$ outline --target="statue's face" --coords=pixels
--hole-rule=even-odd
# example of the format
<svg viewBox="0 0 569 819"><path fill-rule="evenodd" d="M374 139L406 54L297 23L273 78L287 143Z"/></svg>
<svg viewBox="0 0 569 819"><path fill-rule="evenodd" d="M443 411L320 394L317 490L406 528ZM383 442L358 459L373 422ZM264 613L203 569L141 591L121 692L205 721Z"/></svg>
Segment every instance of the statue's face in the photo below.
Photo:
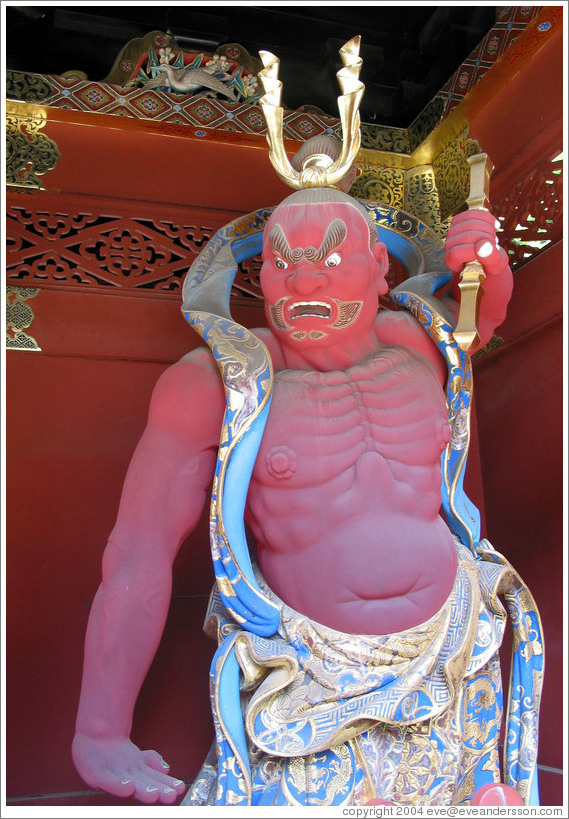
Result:
<svg viewBox="0 0 569 819"><path fill-rule="evenodd" d="M260 280L269 326L283 344L296 346L327 346L366 337L372 329L378 306L378 295L387 291L385 280L388 264L385 246L377 242L371 251L367 223L357 209L348 204L335 202L298 205L283 205L276 210L265 232Z"/></svg>

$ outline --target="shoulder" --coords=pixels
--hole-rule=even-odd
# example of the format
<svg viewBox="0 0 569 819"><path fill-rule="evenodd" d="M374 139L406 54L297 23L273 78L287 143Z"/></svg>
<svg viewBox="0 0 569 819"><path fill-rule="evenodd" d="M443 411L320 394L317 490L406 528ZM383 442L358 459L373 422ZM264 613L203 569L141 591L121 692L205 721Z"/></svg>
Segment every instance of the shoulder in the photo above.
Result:
<svg viewBox="0 0 569 819"><path fill-rule="evenodd" d="M174 434L186 437L202 437L205 444L212 436L217 441L225 408L225 396L223 386L215 360L207 348L196 348L162 373L153 390L149 412L149 423L153 426L165 429Z"/></svg>
<svg viewBox="0 0 569 819"><path fill-rule="evenodd" d="M163 395L171 399L182 393L190 393L194 395L202 389L211 390L218 386L223 394L223 389L216 364L212 354L204 347L200 347L193 350L177 362L166 369L159 378L154 391L154 395L159 397Z"/></svg>
<svg viewBox="0 0 569 819"><path fill-rule="evenodd" d="M447 369L443 357L427 333L413 316L406 311L380 310L375 322L375 331L378 341L385 345L405 348L424 359L433 367L441 383L445 383L447 375Z"/></svg>

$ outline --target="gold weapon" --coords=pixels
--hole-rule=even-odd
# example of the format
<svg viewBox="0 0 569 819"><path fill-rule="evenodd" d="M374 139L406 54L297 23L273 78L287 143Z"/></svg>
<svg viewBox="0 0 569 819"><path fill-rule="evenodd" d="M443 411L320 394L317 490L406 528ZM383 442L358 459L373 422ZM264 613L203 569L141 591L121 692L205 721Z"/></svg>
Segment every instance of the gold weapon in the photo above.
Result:
<svg viewBox="0 0 569 819"><path fill-rule="evenodd" d="M334 187L338 185L356 158L360 145L360 116L358 110L365 88L359 78L362 62L359 53L361 37L357 36L346 43L339 51L344 66L336 73L342 94L338 99L338 103L343 135L341 155L335 160L323 154L307 157L300 172L293 168L286 154L283 142L283 109L281 105L282 83L278 78L279 60L272 53L265 51L259 52L264 67L258 75L265 93L259 100L267 125L267 139L270 151L270 160L281 179L290 186L296 189L311 187Z"/></svg>
<svg viewBox="0 0 569 819"><path fill-rule="evenodd" d="M453 334L458 345L463 351L467 352L480 342L478 330L478 321L480 302L483 292L483 283L485 275L481 262L476 259L465 264L461 274L459 285L461 296L458 321ZM480 153L467 158L470 168L470 192L466 201L469 210L488 210L489 180L494 167L487 154Z"/></svg>

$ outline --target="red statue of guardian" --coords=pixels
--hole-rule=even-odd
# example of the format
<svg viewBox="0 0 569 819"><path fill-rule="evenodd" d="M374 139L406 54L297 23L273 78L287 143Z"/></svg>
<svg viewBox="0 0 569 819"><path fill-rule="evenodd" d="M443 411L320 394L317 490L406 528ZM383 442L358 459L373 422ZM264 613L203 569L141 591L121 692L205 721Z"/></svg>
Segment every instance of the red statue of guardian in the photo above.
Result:
<svg viewBox="0 0 569 819"><path fill-rule="evenodd" d="M261 283L268 327L249 331L233 322L227 304L232 272L247 243L233 225L219 232L189 271L184 290L184 313L208 345L190 353L163 374L153 393L147 424L125 480L118 518L104 553L102 582L91 611L86 642L84 674L73 754L78 771L90 786L147 803L173 803L185 788L155 751L140 751L129 738L136 698L160 640L169 606L173 560L211 495L211 545L216 579L205 628L220 642L212 664L212 706L217 740L183 803L199 805L469 805L496 784L506 804L536 804L537 715L542 657L538 616L528 591L512 567L478 532L475 512L462 492L472 386L469 354L485 345L504 318L513 283L508 258L496 239L496 220L485 208L470 208L454 218L435 264L417 270L392 294L401 310L378 310L379 297L387 295L390 246L420 248L416 236L399 236L395 208L379 208L348 195L359 141L359 37L343 48L341 115L345 142L309 141L290 165L280 141L278 61L263 52L264 107L273 164L295 189L248 238L254 250L262 245ZM497 756L503 703L498 655L507 616L499 597L505 598L515 628L516 690L511 694L506 762L502 770Z"/></svg>

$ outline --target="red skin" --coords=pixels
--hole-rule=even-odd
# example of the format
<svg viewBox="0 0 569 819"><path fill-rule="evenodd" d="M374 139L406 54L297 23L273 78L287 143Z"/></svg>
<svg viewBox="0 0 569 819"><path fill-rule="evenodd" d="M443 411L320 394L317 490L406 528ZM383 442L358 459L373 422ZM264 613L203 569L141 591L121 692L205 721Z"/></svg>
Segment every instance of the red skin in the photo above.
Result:
<svg viewBox="0 0 569 819"><path fill-rule="evenodd" d="M260 563L267 582L285 602L318 621L345 632L383 634L411 627L435 614L451 592L456 570L456 553L449 529L440 517L440 454L450 437L444 398L445 364L422 328L407 313L377 312L378 295L386 292L387 252L380 242L369 248L368 228L359 211L343 202L303 206L285 205L276 210L265 233L261 279L270 328L256 331L271 351L275 372L273 402L252 478L246 517L257 543ZM184 790L183 783L169 776L167 765L156 752L141 752L129 739L135 701L162 635L170 599L172 563L181 544L196 525L210 491L225 400L216 365L207 349L195 350L163 374L153 392L147 425L125 479L118 517L103 557L103 579L92 608L86 637L84 675L73 749L75 765L87 784L119 796L134 796L142 802L173 803ZM488 276L481 310L485 344L511 293L511 275L504 252L495 247L494 219L489 214L457 216L448 236L449 266L460 270L484 241L490 241L494 252L482 261ZM318 247L332 219L342 219L348 231L339 245L319 261L290 261L285 269L269 239L271 225L279 223L291 248ZM331 316L291 318L291 303L314 300L331 306ZM364 301L358 313L334 328L339 306L334 302ZM283 319L275 325L269 308L283 299ZM318 337L294 338L294 332L317 330Z"/></svg>
<svg viewBox="0 0 569 819"><path fill-rule="evenodd" d="M514 788L505 784L491 783L479 788L474 794L470 803L473 806L523 806L525 803L519 792Z"/></svg>

